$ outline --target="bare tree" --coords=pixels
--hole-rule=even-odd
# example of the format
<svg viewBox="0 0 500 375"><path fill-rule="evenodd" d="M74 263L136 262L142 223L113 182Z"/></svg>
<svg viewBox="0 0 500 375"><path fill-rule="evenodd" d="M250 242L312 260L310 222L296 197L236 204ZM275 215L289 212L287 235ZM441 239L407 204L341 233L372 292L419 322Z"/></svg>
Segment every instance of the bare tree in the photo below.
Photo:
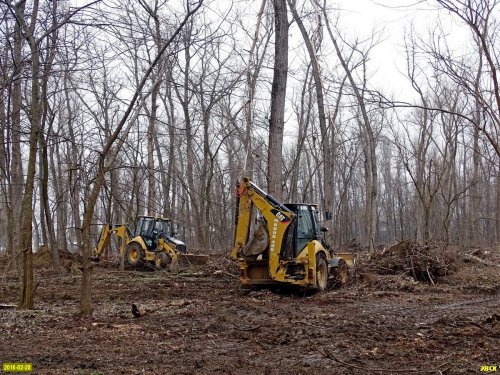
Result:
<svg viewBox="0 0 500 375"><path fill-rule="evenodd" d="M25 0L15 4L8 0L8 9L13 14L31 53L31 64L30 69L31 81L29 105L29 120L30 126L28 143L29 147L27 169L22 202L21 217L21 239L20 243L23 256L23 276L19 304L20 308L29 309L33 308L33 294L32 235L33 203L33 193L35 183L37 148L42 125L42 120L44 104L43 91L43 66L41 62L41 48L44 41L54 35L60 27L69 22L74 15L90 5L83 6L67 13L62 19L47 27L45 31L36 29L41 16L38 0L33 3L28 24L25 15ZM49 10L50 17L56 17L56 13L51 15L50 11L57 11L57 7Z"/></svg>
<svg viewBox="0 0 500 375"><path fill-rule="evenodd" d="M321 69L317 53L320 46L319 42L314 45L305 28L301 18L296 9L296 1L288 0L288 4L291 10L294 19L298 26L307 48L312 68L312 75L314 80L316 93L316 101L318 109L318 117L321 136L321 144L323 159L323 183L321 190L323 193L323 207L326 211L331 213L333 209L334 197L333 171L332 150L332 145L330 139L326 116L324 95L323 82L321 75ZM319 14L318 27L321 27L321 14ZM329 218L326 225L331 225L331 218ZM322 40L318 37L317 41Z"/></svg>
<svg viewBox="0 0 500 375"><path fill-rule="evenodd" d="M366 87L366 81L365 76L360 83L356 82L353 70L353 67L349 66L348 61L342 51L329 19L326 8L326 0L321 5L319 1L315 0L316 4L322 11L328 33L333 44L338 58L349 82L359 109L360 115L359 123L362 129L365 143L364 153L365 155L365 172L366 194L367 199L366 208L367 246L370 252L374 251L377 223L377 206L378 184L378 177L376 151L377 143L376 134L369 116L365 97ZM362 52L356 45L351 48L362 55L361 66L366 65L367 53Z"/></svg>
<svg viewBox="0 0 500 375"><path fill-rule="evenodd" d="M2 147L2 171L6 186L3 192L5 203L6 219L11 224L11 230L7 231L6 248L11 257L16 268L20 269L21 265L17 250L20 246L22 187L24 183L22 158L21 153L21 127L23 72L28 64L23 55L23 47L25 43L20 25L16 21L16 15L6 12L4 20L4 37L7 42L9 35L12 35L13 43L6 43L2 55L2 136L6 136L5 141L1 143ZM18 14L25 14L25 2L19 2L18 7ZM10 67L6 63L12 57L12 63Z"/></svg>
<svg viewBox="0 0 500 375"><path fill-rule="evenodd" d="M149 215L157 215L160 209L157 200L155 170L155 163L154 159L155 151L156 127L158 108L158 103L160 91L160 86L158 83L163 77L163 62L166 59L162 59L155 70L151 74L152 85L154 88L151 93L151 101L150 108L146 107L148 119L147 140L148 193L147 206L147 211ZM161 36L159 10L159 4L157 0L150 7L146 1L140 0L139 3L152 20L153 24L151 32L157 55L161 47Z"/></svg>
<svg viewBox="0 0 500 375"><path fill-rule="evenodd" d="M151 74L168 48L194 13L201 7L203 0L199 0L192 8L188 2L187 14L167 41L165 41L162 47L142 78L127 108L112 134L107 141L99 157L98 167L93 185L90 193L87 199L82 225L83 257L83 269L80 308L82 315L92 314L93 308L91 294L91 287L92 265L90 258L91 252L91 244L90 229L95 207L106 173L113 164L118 152L121 148L132 125L136 119L132 118L127 125L127 121L134 108L136 102L139 98ZM145 98L151 93L142 96L139 110L144 104ZM138 116L139 112L136 108L134 117ZM120 135L119 143L114 145Z"/></svg>
<svg viewBox="0 0 500 375"><path fill-rule="evenodd" d="M282 201L282 154L285 108L287 79L288 63L288 24L286 0L273 0L275 23L275 57L271 95L271 110L269 124L268 163L267 174L267 179L268 191L278 199Z"/></svg>
<svg viewBox="0 0 500 375"><path fill-rule="evenodd" d="M308 152L305 143L311 121L313 106L313 95L309 95L313 88L313 80L310 74L310 65L308 65L306 70L302 87L299 97L295 100L299 103L293 103L293 107L297 120L298 129L297 130L297 138L296 142L289 151L291 160L287 163L289 167L285 174L284 180L289 182L289 190L287 194L287 201L299 201L299 192L298 190L299 182L302 182L304 172L301 167L305 152Z"/></svg>
<svg viewBox="0 0 500 375"><path fill-rule="evenodd" d="M500 135L500 86L498 74L498 61L500 57L497 46L494 44L498 34L498 26L495 22L495 11L499 4L497 0L474 0L470 1L452 0L437 0L441 6L467 25L470 30L477 45L477 53L480 57L479 62L483 57L487 68L487 75L482 75L489 78L484 90L478 90L478 83L481 76L472 77L459 75L460 71L448 55L438 54L438 58L443 55L439 60L442 65L447 68L448 75L458 82L469 93L473 96L476 103L481 105L484 115L484 121L478 123L471 119L475 128L484 134L500 158L500 151L499 143ZM496 214L495 218L497 242L500 242L500 194L500 167L498 167L496 187L497 193ZM476 116L475 120L481 119Z"/></svg>
<svg viewBox="0 0 500 375"><path fill-rule="evenodd" d="M261 38L260 32L263 14L266 6L267 0L262 0L257 17L255 29L248 55L248 60L246 70L246 101L244 106L245 120L245 143L246 151L245 170L243 174L252 177L253 167L252 142L252 133L254 118L255 91L257 83L257 79L262 66L262 59L259 55L258 47L263 43L263 50L262 54L265 54L271 33L267 32L267 37Z"/></svg>

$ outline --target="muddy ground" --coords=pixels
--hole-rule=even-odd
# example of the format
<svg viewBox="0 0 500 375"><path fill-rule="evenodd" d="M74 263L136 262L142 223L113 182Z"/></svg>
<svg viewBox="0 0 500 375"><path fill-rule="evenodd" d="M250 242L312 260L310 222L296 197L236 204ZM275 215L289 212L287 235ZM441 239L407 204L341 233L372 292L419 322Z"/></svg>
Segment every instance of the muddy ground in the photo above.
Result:
<svg viewBox="0 0 500 375"><path fill-rule="evenodd" d="M246 292L239 289L238 267L221 255L214 255L207 266L187 273L173 274L167 271L119 271L115 263L103 263L95 268L93 297L95 310L92 317L80 317L78 304L81 276L76 269L57 277L47 267L36 266L36 310L22 312L12 308L0 309L0 362L33 362L34 374L372 374L480 374L482 366L496 366L500 372L500 259L500 248L488 251L476 251L472 258L460 258L453 273L426 283L401 275L382 275L362 270L369 260L361 261L349 284L341 288L306 296L302 292L261 290ZM0 304L15 303L18 285L15 274L4 271L0 278ZM131 304L136 304L144 315L136 319L131 312Z"/></svg>

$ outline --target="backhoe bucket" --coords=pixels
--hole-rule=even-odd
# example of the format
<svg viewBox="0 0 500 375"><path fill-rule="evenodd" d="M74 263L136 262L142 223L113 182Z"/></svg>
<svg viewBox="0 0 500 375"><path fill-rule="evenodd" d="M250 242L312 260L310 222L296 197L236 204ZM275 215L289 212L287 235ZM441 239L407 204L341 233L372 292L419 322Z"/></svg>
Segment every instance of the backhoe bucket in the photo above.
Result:
<svg viewBox="0 0 500 375"><path fill-rule="evenodd" d="M335 253L334 255L341 258L346 262L349 267L354 267L356 262L355 255L355 254L348 252L342 252L340 253Z"/></svg>
<svg viewBox="0 0 500 375"><path fill-rule="evenodd" d="M190 269L196 266L202 265L206 264L209 258L207 255L182 254L176 254L172 257L172 261L170 265L170 270L174 272L179 272L183 270Z"/></svg>

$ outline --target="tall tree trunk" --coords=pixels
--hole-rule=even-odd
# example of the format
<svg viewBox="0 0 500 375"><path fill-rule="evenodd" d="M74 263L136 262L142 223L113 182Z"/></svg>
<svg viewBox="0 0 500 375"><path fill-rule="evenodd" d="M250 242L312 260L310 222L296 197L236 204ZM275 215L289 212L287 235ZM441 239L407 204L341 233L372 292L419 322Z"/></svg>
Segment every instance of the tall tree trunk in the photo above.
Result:
<svg viewBox="0 0 500 375"><path fill-rule="evenodd" d="M167 118L168 136L169 140L166 173L162 173L162 177L163 197L164 201L162 215L165 217L175 217L175 201L176 193L174 184L175 156L177 139L176 135L175 106L173 100L172 86L174 82L172 78L172 70L168 67L165 80L166 84L165 95L160 97L163 103L165 108ZM160 146L158 143L157 148L158 156L161 168L165 171L165 167L160 152Z"/></svg>
<svg viewBox="0 0 500 375"><path fill-rule="evenodd" d="M69 202L69 196L67 187L67 182L62 168L63 162L61 156L61 152L59 143L56 143L53 150L49 155L49 160L53 183L54 191L56 198L56 205L57 225L58 231L56 236L58 248L66 252L68 251L68 240L67 236L68 218L68 206L66 202Z"/></svg>
<svg viewBox="0 0 500 375"><path fill-rule="evenodd" d="M147 133L147 161L148 169L147 167L148 175L148 200L147 204L148 214L155 216L159 213L157 211L158 205L156 193L156 181L154 157L155 153L155 147L154 143L156 130L155 128L155 124L157 117L157 100L159 92L159 85L154 82L153 81L154 89L151 94L151 109L149 112L149 121ZM152 81L156 80L153 76Z"/></svg>
<svg viewBox="0 0 500 375"><path fill-rule="evenodd" d="M47 231L51 255L52 255L53 267L56 272L61 272L61 264L59 256L58 246L55 234L55 229L53 223L53 219L51 216L51 212L49 200L48 185L49 187L49 161L46 141L44 136L40 131L39 141L41 152L41 158L40 163L41 169L40 173L41 177L41 210L43 214L42 228L44 221Z"/></svg>
<svg viewBox="0 0 500 375"><path fill-rule="evenodd" d="M262 0L260 8L257 17L255 32L249 52L248 61L246 71L246 84L247 100L244 106L245 122L245 134L244 145L246 149L246 154L245 165L243 174L251 178L253 177L253 171L254 163L252 151L252 135L254 111L254 97L258 74L260 70L260 64L255 64L256 59L255 52L260 33L260 29L262 21L262 18L267 0Z"/></svg>
<svg viewBox="0 0 500 375"><path fill-rule="evenodd" d="M81 166L80 153L77 147L77 140L74 132L73 125L74 121L69 88L68 84L70 80L69 72L67 69L64 73L63 83L64 97L66 108L66 119L70 145L68 147L68 169L67 167L69 190L69 204L71 215L71 221L73 225L73 232L71 237L71 242L81 246L82 242L81 223L80 201L81 181L80 177L81 173Z"/></svg>
<svg viewBox="0 0 500 375"><path fill-rule="evenodd" d="M474 119L475 125L473 129L473 141L472 170L470 202L469 208L470 210L470 238L473 244L477 244L480 237L479 212L480 201L479 194L479 172L481 153L479 146L479 128L481 128L482 107L480 99L480 88L483 65L483 54L479 52L479 56L478 68L474 85L475 104ZM464 166L466 162L464 159Z"/></svg>
<svg viewBox="0 0 500 375"><path fill-rule="evenodd" d="M148 173L148 200L147 204L148 210L148 214L155 216L159 214L160 208L159 202L157 201L155 161L154 157L156 147L155 143L156 135L156 127L158 104L157 105L160 89L160 85L158 84L162 74L162 63L159 61L158 68L152 74L151 80L153 85L153 89L151 93L151 109L147 110L149 118L147 137L147 149L148 153L147 157ZM153 19L155 27L155 32L153 37L156 47L157 55L161 49L161 40L160 21L158 15L158 1L154 1L152 9L147 3L139 2L146 10Z"/></svg>
<svg viewBox="0 0 500 375"><path fill-rule="evenodd" d="M376 152L376 137L370 120L368 114L363 93L364 87L360 89L354 79L353 73L349 67L347 61L344 57L329 22L325 7L318 4L316 0L317 5L320 7L323 13L328 32L333 44L338 58L350 83L361 114L360 123L363 129L366 147L366 172L365 176L366 186L366 220L365 224L367 228L367 246L370 253L374 251L377 223L377 206L378 184L378 178Z"/></svg>
<svg viewBox="0 0 500 375"><path fill-rule="evenodd" d="M9 250L15 262L16 268L20 268L21 264L18 257L21 246L21 216L23 193L22 185L24 185L23 168L21 152L21 136L22 132L21 127L22 93L22 65L24 64L22 54L23 40L22 27L20 23L16 23L14 34L14 46L13 55L14 71L12 82L12 90L11 101L12 105L11 116L11 162L10 166L11 174L11 180L9 185L10 211L9 210L12 232L9 231ZM16 4L15 10L16 14L16 18L25 17L25 6L26 2L22 1Z"/></svg>
<svg viewBox="0 0 500 375"><path fill-rule="evenodd" d="M190 227L194 227L194 246L198 247L202 247L206 245L205 233L203 228L207 223L202 223L203 207L202 198L197 192L201 192L199 189L203 186L204 182L197 184L195 182L194 168L195 164L195 152L194 148L196 143L195 134L196 133L191 116L191 110L189 104L192 99L192 92L189 87L191 63L191 49L190 49L192 33L192 24L190 28L186 29L186 33L184 43L184 71L182 87L182 93L175 85L176 94L180 101L184 115L186 144L186 177L187 183L186 190L189 197L190 208L189 213L189 223Z"/></svg>
<svg viewBox="0 0 500 375"><path fill-rule="evenodd" d="M29 120L30 124L29 137L29 148L26 179L22 202L21 215L21 249L23 256L23 274L18 305L20 309L30 309L34 308L33 291L33 256L32 252L33 212L33 198L36 169L37 149L42 114L41 107L41 97L39 77L41 76L40 61L40 43L35 40L34 33L37 19L38 9L38 0L33 3L33 9L29 28L26 24L24 18L24 9L16 7L16 19L18 24L22 27L24 36L28 42L31 53L31 102L29 105Z"/></svg>
<svg viewBox="0 0 500 375"><path fill-rule="evenodd" d="M323 159L323 184L320 188L323 193L322 207L325 211L331 213L333 210L334 194L333 165L331 143L327 125L324 99L323 84L321 74L321 70L317 55L317 49L320 46L314 46L295 7L296 0L288 0L288 4L291 10L294 19L298 26L307 49L312 66L312 72L315 84L318 113L321 136L321 144ZM327 227L331 226L333 222L331 217L324 222ZM318 24L321 24L321 20L319 20Z"/></svg>
<svg viewBox="0 0 500 375"><path fill-rule="evenodd" d="M33 74L32 81L32 91L30 111L29 155L27 169L26 182L22 200L21 223L21 248L23 256L23 274L19 305L20 309L33 309L34 305L33 294L33 271L32 248L32 232L33 210L33 197L36 168L36 160L39 131L40 115L39 106L40 98L38 78L39 68L39 54L38 47L34 42L31 46L32 50L32 70Z"/></svg>
<svg viewBox="0 0 500 375"><path fill-rule="evenodd" d="M41 77L40 90L39 112L40 118L40 132L39 137L41 153L41 169L40 173L44 181L42 183L41 198L45 203L45 211L44 218L48 235L54 270L57 272L61 272L61 263L59 257L59 253L54 224L49 205L48 193L49 183L49 166L47 145L44 133L47 124L49 121L49 129L47 129L47 134L52 133L52 126L54 119L54 113L49 116L48 99L48 85L57 48L57 32L52 32L49 38L45 39L47 42L43 59L43 76ZM52 20L52 28L57 28L58 2L52 2L51 6ZM40 41L38 49L43 43Z"/></svg>
<svg viewBox="0 0 500 375"><path fill-rule="evenodd" d="M308 94L311 90L313 84L312 81L313 80L309 73L309 68L308 68L303 82L300 99L300 103L297 109L298 125L297 138L295 146L294 159L293 163L290 169L289 178L290 194L287 201L299 201L298 186L302 171L302 165L301 161L303 160L304 145L310 122L311 122L311 114L313 106L313 102L312 95Z"/></svg>
<svg viewBox="0 0 500 375"><path fill-rule="evenodd" d="M288 25L286 0L273 0L275 23L275 57L271 95L271 108L269 130L268 159L267 179L268 191L279 200L283 200L282 181L282 153L284 126L284 117L286 94L287 79L288 59Z"/></svg>

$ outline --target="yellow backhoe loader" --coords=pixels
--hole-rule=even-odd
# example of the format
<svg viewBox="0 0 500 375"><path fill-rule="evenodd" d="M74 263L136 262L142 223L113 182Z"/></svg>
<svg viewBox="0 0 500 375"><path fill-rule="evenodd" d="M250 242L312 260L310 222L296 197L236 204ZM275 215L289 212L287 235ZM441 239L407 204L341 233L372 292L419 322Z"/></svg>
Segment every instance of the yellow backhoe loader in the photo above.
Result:
<svg viewBox="0 0 500 375"><path fill-rule="evenodd" d="M109 243L112 235L117 236L120 240L119 255L130 267L139 267L147 263L155 264L159 269L169 265L171 270L176 271L186 268L192 265L198 265L205 264L209 257L205 255L196 255L189 253L184 243L174 237L175 233L172 220L163 218L157 218L150 216L138 216L134 233L126 224L107 224L103 225L99 239L93 251L93 259L98 261Z"/></svg>
<svg viewBox="0 0 500 375"><path fill-rule="evenodd" d="M354 265L354 256L350 253L334 253L320 235L327 230L320 227L318 213L316 205L299 203L283 204L257 186L249 178L242 178L237 187L237 207L234 246L230 255L232 259L239 260L240 268L240 282L243 287L250 287L258 285L287 284L315 290L324 290L330 278L341 284L347 282L348 266ZM257 215L252 214L254 207L257 211Z"/></svg>

